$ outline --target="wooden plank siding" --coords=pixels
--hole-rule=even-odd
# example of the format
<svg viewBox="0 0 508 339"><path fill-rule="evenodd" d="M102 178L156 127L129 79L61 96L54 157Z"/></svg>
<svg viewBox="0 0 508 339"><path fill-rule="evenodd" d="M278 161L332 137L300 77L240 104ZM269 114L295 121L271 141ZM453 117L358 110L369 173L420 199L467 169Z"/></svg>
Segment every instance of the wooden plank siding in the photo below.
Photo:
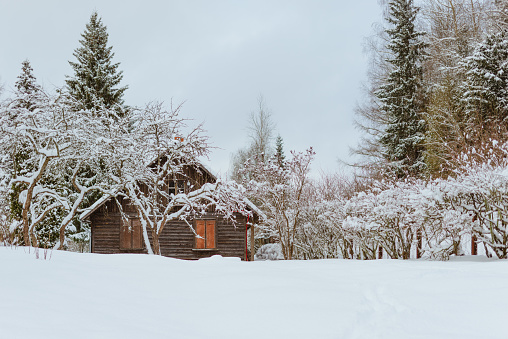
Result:
<svg viewBox="0 0 508 339"><path fill-rule="evenodd" d="M245 257L245 234L246 218L240 214L236 214L236 226L214 213L209 213L200 217L199 219L215 220L215 233L216 248L195 250L195 236L186 223L178 220L168 222L164 228L159 239L161 254L169 257L192 260L211 256L217 254L227 257L240 257L243 261ZM110 200L102 206L90 216L91 226L91 249L93 253L111 254L118 253L147 253L146 248L141 250L131 249L121 249L120 242L120 235L122 222L120 213L114 201ZM128 204L124 207L124 213L130 217L137 218L132 208ZM148 231L149 240L152 232ZM190 222L195 228L195 223Z"/></svg>

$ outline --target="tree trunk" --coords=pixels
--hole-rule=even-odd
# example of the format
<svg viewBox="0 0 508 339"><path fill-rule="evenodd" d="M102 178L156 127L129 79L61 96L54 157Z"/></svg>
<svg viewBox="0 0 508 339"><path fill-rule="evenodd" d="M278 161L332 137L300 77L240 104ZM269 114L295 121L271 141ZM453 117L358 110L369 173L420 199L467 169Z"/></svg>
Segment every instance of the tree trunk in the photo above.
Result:
<svg viewBox="0 0 508 339"><path fill-rule="evenodd" d="M417 232L417 242L416 255L417 259L420 258L421 258L422 252L421 254L422 248L422 233L420 229L418 229Z"/></svg>
<svg viewBox="0 0 508 339"><path fill-rule="evenodd" d="M32 229L30 232L30 234L31 246L35 248L39 247L38 246L38 243L35 235Z"/></svg>
<svg viewBox="0 0 508 339"><path fill-rule="evenodd" d="M30 244L29 229L28 224L28 218L27 211L25 214L25 208L22 213L23 221L23 238L24 244L25 246L29 246Z"/></svg>
<svg viewBox="0 0 508 339"><path fill-rule="evenodd" d="M29 221L28 212L30 208L32 200L33 194L34 189L36 185L41 178L43 173L48 165L50 158L46 156L39 169L36 177L32 180L27 189L26 199L23 205L22 215L23 221L23 234L25 246L30 246L30 232L33 237L36 244L35 234L29 231Z"/></svg>
<svg viewBox="0 0 508 339"><path fill-rule="evenodd" d="M60 228L59 233L59 245L58 250L62 250L65 248L63 248L65 240L65 226L64 228Z"/></svg>
<svg viewBox="0 0 508 339"><path fill-rule="evenodd" d="M473 235L471 241L471 255L477 255L477 239L476 235Z"/></svg>
<svg viewBox="0 0 508 339"><path fill-rule="evenodd" d="M160 251L159 236L155 228L156 227L155 225L153 229L152 227L152 243L153 241L152 248L155 255L161 255Z"/></svg>

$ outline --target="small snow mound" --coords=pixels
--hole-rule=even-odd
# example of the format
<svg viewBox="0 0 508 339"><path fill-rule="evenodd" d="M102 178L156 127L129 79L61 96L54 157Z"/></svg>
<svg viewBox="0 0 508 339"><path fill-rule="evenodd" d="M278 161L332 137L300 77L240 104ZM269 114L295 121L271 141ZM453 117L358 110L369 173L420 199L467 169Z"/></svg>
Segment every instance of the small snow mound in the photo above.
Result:
<svg viewBox="0 0 508 339"><path fill-rule="evenodd" d="M241 259L237 257L224 257L220 255L212 255L214 256L199 259L198 261L237 261L241 261Z"/></svg>
<svg viewBox="0 0 508 339"><path fill-rule="evenodd" d="M495 258L490 258L484 255L467 255L459 256L451 255L449 259L449 261L454 262L487 262L498 261L501 259Z"/></svg>

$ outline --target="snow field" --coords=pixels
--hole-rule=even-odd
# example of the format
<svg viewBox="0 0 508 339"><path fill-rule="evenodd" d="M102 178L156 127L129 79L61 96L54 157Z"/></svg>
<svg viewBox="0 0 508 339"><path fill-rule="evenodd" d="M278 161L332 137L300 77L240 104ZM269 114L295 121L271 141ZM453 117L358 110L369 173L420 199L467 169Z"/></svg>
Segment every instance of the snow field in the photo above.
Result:
<svg viewBox="0 0 508 339"><path fill-rule="evenodd" d="M53 251L49 260L35 259L34 249L0 247L0 291L0 338L392 338L462 338L508 338L505 324L508 313L508 261L473 257L456 258L449 262L384 260L370 261L340 260L242 262L235 258L214 257L197 261L188 261L145 255L99 255Z"/></svg>

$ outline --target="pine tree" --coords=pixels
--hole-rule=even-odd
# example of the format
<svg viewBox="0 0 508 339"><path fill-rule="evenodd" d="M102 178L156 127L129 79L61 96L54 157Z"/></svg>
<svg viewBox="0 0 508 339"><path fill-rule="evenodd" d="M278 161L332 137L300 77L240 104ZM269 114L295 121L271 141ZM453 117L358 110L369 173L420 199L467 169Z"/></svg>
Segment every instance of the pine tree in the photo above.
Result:
<svg viewBox="0 0 508 339"><path fill-rule="evenodd" d="M17 80L15 84L17 101L16 106L24 108L33 111L36 105L37 99L41 92L40 86L36 83L36 79L33 73L33 69L30 64L28 60L22 61L22 71Z"/></svg>
<svg viewBox="0 0 508 339"><path fill-rule="evenodd" d="M508 119L508 35L506 30L502 30L501 32L490 34L486 38L476 49L472 56L468 57L463 64L466 76L466 82L464 90L464 99L466 103L466 111L472 128L477 129L484 127L489 124L496 123Z"/></svg>
<svg viewBox="0 0 508 339"><path fill-rule="evenodd" d="M17 77L18 79L15 84L15 97L9 111L9 122L17 125L17 116L21 110L34 111L40 103L42 99L42 92L41 88L37 83L31 66L29 61L26 60L22 62L21 74ZM27 162L32 157L30 156L31 150L28 144L18 143L15 148L11 151L12 171L11 176L15 178L20 175L24 175L27 170L31 170L33 165ZM19 202L19 194L25 188L20 186L12 186L9 196L10 203L11 219L21 220L21 213L22 207Z"/></svg>
<svg viewBox="0 0 508 339"><path fill-rule="evenodd" d="M78 62L69 62L74 71L74 75L66 80L67 88L70 95L78 105L77 109L86 109L99 112L106 108L110 113L113 109L116 114L121 117L128 112L128 107L124 105L123 95L128 86L118 87L123 78L123 72L118 70L119 63L113 63L114 54L112 51L112 46L108 46L108 37L107 28L103 23L96 10L92 14L80 41L81 46L76 49L73 54ZM90 195L85 207L88 207L102 196L99 193ZM81 227L80 223L75 222L76 230L80 231ZM91 172L90 177L95 176Z"/></svg>
<svg viewBox="0 0 508 339"><path fill-rule="evenodd" d="M425 56L426 45L421 39L424 33L415 30L415 21L419 8L415 7L412 0L392 0L389 4L389 11L388 22L394 26L386 31L391 40L387 46L393 57L387 60L391 65L392 69L385 83L376 93L381 105L380 110L386 117L387 125L379 141L383 149L383 155L398 176L415 175L421 174L425 168L424 157L425 122L423 117L424 103L422 92L422 62Z"/></svg>
<svg viewBox="0 0 508 339"><path fill-rule="evenodd" d="M108 48L108 34L106 28L97 12L93 12L90 18L90 22L86 26L85 32L81 35L83 39L79 41L82 46L77 48L73 54L76 58L78 62L69 62L74 71L74 76L70 77L66 80L67 88L71 96L78 102L81 109L99 110L103 108L109 109L114 108L120 116L125 110L124 103L122 98L127 86L117 88L123 78L122 71L118 71L119 63L111 63L114 55L111 45Z"/></svg>
<svg viewBox="0 0 508 339"><path fill-rule="evenodd" d="M281 136L279 134L276 139L275 156L275 158L277 162L280 167L284 167L285 161L285 157L283 147L283 140Z"/></svg>

